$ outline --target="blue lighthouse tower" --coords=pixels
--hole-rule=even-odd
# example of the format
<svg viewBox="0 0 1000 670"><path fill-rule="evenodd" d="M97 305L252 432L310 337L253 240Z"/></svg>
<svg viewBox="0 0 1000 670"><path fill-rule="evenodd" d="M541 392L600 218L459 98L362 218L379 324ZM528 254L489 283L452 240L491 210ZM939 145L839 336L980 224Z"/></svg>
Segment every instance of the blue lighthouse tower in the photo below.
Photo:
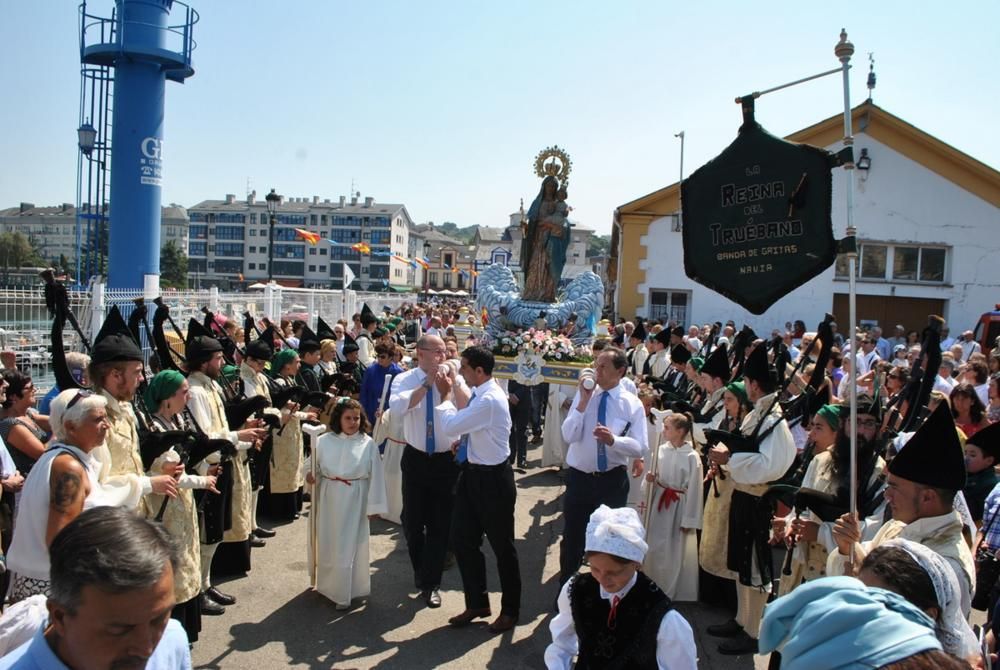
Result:
<svg viewBox="0 0 1000 670"><path fill-rule="evenodd" d="M110 155L109 247L107 268L109 288L142 289L153 295L158 294L159 278L161 199L164 153L164 99L167 80L181 82L194 74L190 58L193 48L192 29L199 16L190 6L175 0L116 0L111 18L102 18L88 14L86 1L81 6L81 60L84 71L98 69L107 73L114 86L106 87L105 100L91 100L91 106L99 110L111 110L110 133L106 121L96 128L98 146L106 146ZM86 100L81 100L81 115L87 114ZM169 21L173 9L176 17L175 24ZM106 160L101 169L109 169Z"/></svg>

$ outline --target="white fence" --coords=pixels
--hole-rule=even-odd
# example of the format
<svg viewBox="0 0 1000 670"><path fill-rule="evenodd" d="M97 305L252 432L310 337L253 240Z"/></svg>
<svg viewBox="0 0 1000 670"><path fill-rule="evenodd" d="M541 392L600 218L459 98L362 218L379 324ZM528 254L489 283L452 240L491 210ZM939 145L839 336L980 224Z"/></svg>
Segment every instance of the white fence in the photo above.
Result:
<svg viewBox="0 0 1000 670"><path fill-rule="evenodd" d="M189 319L204 320L203 307L228 318L235 318L242 327L244 313L248 312L257 319L265 316L276 322L282 318L303 319L315 330L319 315L331 325L341 318L349 319L366 304L378 314L385 305L394 311L406 302L414 302L415 295L290 288L270 284L263 290L234 293L219 292L217 288L179 291L167 290L161 295L173 319L186 332ZM51 367L51 334L52 318L45 305L43 286L31 289L0 289L0 350L16 352L18 369L30 373L36 386L43 394L55 383ZM126 319L135 307L135 300L144 296L142 290L110 290L96 283L89 291L69 291L70 306L88 340L92 342L112 306L117 305ZM83 351L81 340L67 322L63 342L68 351ZM148 354L150 348L142 332L142 345ZM149 299L150 322L155 308Z"/></svg>

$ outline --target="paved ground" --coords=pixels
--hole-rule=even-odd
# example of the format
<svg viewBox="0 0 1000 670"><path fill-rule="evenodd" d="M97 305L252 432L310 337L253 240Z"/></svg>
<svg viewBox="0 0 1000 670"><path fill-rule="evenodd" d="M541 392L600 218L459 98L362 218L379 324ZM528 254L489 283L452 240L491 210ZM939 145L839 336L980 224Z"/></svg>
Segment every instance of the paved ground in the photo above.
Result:
<svg viewBox="0 0 1000 670"><path fill-rule="evenodd" d="M331 602L307 589L306 550L307 517L278 529L278 536L254 554L254 569L248 577L227 583L222 589L239 599L222 617L204 617L200 641L194 646L193 657L197 668L409 668L544 668L543 652L550 639L548 628L553 600L557 592L558 541L561 528L560 499L563 483L556 469L532 469L517 476L518 550L524 587L520 625L502 636L491 635L483 623L458 630L449 628L446 620L464 609L457 567L446 572L442 588L443 608L428 610L413 589L412 575L400 527L379 520L372 523L372 597L349 612L337 612ZM678 606L696 631L702 668L750 669L767 667L763 658L721 656L714 651L715 641L702 633L707 625L723 621L727 614L698 605ZM490 583L495 614L499 607L498 583L491 552L486 548L487 564L491 566Z"/></svg>

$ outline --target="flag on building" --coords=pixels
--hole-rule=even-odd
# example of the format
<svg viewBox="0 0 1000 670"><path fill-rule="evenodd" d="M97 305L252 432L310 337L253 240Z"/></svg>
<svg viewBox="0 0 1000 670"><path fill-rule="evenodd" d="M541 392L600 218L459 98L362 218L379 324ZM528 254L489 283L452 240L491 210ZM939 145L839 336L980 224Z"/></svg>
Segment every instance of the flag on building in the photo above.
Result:
<svg viewBox="0 0 1000 670"><path fill-rule="evenodd" d="M345 263L343 266L343 286L345 289L350 287L351 283L355 280L355 276L349 265Z"/></svg>
<svg viewBox="0 0 1000 670"><path fill-rule="evenodd" d="M318 233L311 232L307 230L299 228L294 228L296 235L305 241L314 246L318 243L321 237Z"/></svg>

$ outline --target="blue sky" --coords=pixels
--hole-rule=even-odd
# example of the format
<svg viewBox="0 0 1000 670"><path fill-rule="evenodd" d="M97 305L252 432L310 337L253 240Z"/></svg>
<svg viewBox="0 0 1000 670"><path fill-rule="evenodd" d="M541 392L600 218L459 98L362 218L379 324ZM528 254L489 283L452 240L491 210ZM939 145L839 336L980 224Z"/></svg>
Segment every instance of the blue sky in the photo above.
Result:
<svg viewBox="0 0 1000 670"><path fill-rule="evenodd" d="M851 93L854 105L866 98L867 51L876 53L875 103L995 168L1000 168L1000 135L994 127L999 101L996 67L1000 60L1000 3L841 2L837 3L713 2L436 2L281 0L191 0L202 19L196 27L195 76L182 85L167 83L163 201L187 205L232 193L245 196L248 177L260 196L273 186L283 195L337 198L355 187L380 201L405 203L414 220L502 226L523 197L529 204L540 185L532 170L535 153L554 143L568 150L574 162L569 201L579 224L608 233L615 207L677 180L680 143L673 134L686 131L685 170L688 174L723 149L732 139L741 119L734 97L838 66L832 50L844 26L856 48ZM77 4L63 0L0 3L0 83L2 87L0 208L26 201L47 205L74 201L79 84ZM840 78L831 77L759 99L756 118L773 134L786 134L842 111ZM89 12L110 15L112 0L89 2Z"/></svg>

